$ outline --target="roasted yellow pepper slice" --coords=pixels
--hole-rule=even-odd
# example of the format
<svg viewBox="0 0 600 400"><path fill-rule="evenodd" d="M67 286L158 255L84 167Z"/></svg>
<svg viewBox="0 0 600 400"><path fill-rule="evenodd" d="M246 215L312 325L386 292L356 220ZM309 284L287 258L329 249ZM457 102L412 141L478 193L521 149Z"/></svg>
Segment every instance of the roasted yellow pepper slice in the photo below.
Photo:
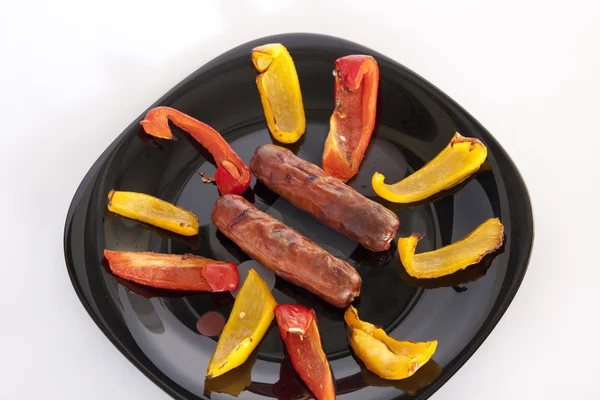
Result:
<svg viewBox="0 0 600 400"><path fill-rule="evenodd" d="M348 326L349 343L354 352L361 360L367 369L382 378L392 380L404 379L413 375L418 369L429 361L437 347L437 341L420 342L398 341L388 336L383 329L377 327L372 324L360 320L356 309L351 305L344 314L345 321Z"/></svg>
<svg viewBox="0 0 600 400"><path fill-rule="evenodd" d="M437 278L454 273L480 261L485 256L495 251L502 245L504 236L504 228L498 218L490 218L462 239L452 244L430 252L414 254L418 241L425 235L421 234L413 234L407 238L398 238L398 248L401 260L408 274L419 279Z"/></svg>
<svg viewBox="0 0 600 400"><path fill-rule="evenodd" d="M306 124L305 115L299 81L293 60L287 50L282 44L276 43L261 46L254 48L251 53L251 58L254 65L259 74L256 78L256 83L260 96L267 124L274 138L278 141L284 143L294 143L299 140L305 131Z"/></svg>
<svg viewBox="0 0 600 400"><path fill-rule="evenodd" d="M437 156L413 174L394 184L384 184L385 176L376 172L372 178L372 187L379 196L391 202L398 203L411 203L425 199L439 192L450 188L458 184L478 170L487 157L487 149L484 144L477 139L464 137L457 132L445 149L440 152Z"/></svg>
<svg viewBox="0 0 600 400"><path fill-rule="evenodd" d="M198 216L189 211L157 198L146 194L133 192L126 192L111 190L108 195L108 209L112 212L122 216L143 222L185 236L193 236L198 234L199 224Z"/></svg>
<svg viewBox="0 0 600 400"><path fill-rule="evenodd" d="M265 282L254 269L250 269L247 277L237 296L229 318L219 338L215 352L209 363L206 377L210 379L221 375L230 370L239 366L246 360L262 339L274 317L274 309L277 304Z"/></svg>

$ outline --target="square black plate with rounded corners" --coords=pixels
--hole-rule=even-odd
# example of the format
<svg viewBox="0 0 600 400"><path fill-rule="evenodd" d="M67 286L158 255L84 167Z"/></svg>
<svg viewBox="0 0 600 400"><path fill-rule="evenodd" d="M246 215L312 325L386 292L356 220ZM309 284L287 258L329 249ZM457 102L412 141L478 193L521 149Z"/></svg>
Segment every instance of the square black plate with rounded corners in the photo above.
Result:
<svg viewBox="0 0 600 400"><path fill-rule="evenodd" d="M417 251L429 251L458 240L488 218L499 217L505 227L505 243L501 250L478 264L449 277L423 281L409 278L400 264L394 242L388 252L372 253L314 220L254 180L245 197L357 268L364 282L358 307L362 319L382 326L393 338L416 341L439 340L434 359L409 379L394 382L382 380L362 368L349 351L342 312L283 280L269 276L278 303L299 303L315 308L322 339L334 376L338 397L345 399L372 399L427 398L449 379L481 345L507 309L525 274L533 241L533 219L528 193L518 170L500 145L473 117L428 82L396 62L363 46L338 38L312 34L287 34L263 38L232 49L197 70L152 106L168 105L205 122L220 132L247 164L258 145L273 142L265 123L250 57L252 47L278 41L287 47L296 63L306 111L307 129L299 143L286 146L302 158L319 164L334 102L332 69L337 57L358 53L374 55L381 72L376 129L359 173L349 184L361 193L393 210L402 219L398 237L425 232ZM76 192L67 216L64 241L67 268L76 292L92 318L112 342L139 369L174 398L185 399L228 398L237 393L240 399L274 398L277 386L299 391L291 395L306 396L290 369L274 322L248 363L225 380L205 387L204 374L218 338L201 335L197 329L197 320L208 311L217 311L227 318L235 298L229 292L219 294L177 293L138 286L112 276L103 264L103 249L181 253L190 252L210 258L239 262L241 272L254 262L215 229L209 218L218 193L216 187L203 182L198 172L215 173L207 152L181 131L173 129L178 141L157 141L145 135L139 123L143 115L134 121L109 147L94 164ZM445 147L455 132L481 139L488 148L488 158L478 173L457 187L419 204L401 205L387 203L374 194L369 180L376 169L394 182L423 165ZM197 238L182 238L106 212L107 194L112 189L148 193L193 211L200 219L200 232Z"/></svg>

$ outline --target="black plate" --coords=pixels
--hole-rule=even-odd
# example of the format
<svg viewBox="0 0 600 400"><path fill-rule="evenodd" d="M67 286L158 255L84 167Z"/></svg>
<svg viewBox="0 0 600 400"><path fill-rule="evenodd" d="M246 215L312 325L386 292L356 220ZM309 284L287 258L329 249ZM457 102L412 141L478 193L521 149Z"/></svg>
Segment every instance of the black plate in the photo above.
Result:
<svg viewBox="0 0 600 400"><path fill-rule="evenodd" d="M417 251L429 251L457 240L490 217L499 217L505 226L505 244L499 253L456 275L436 280L418 281L407 276L399 262L394 242L389 252L372 253L301 212L254 180L247 198L356 267L364 281L359 306L361 318L384 327L394 338L418 341L437 339L440 343L431 363L408 381L386 382L362 370L348 349L342 312L283 280L275 279L274 296L280 303L296 302L315 308L325 350L329 359L341 399L380 399L403 398L409 393L421 399L429 397L467 361L495 326L513 298L525 274L533 239L533 221L528 192L515 166L494 138L468 113L424 79L386 57L360 45L332 37L309 34L290 34L263 38L235 48L200 68L153 105L168 105L204 121L222 133L247 164L258 145L272 142L264 120L249 54L255 45L281 41L293 56L300 79L307 120L307 132L298 144L287 146L303 158L319 164L333 106L333 64L337 57L354 53L372 54L378 61L381 75L377 124L367 155L356 178L349 183L364 195L381 202L399 215L401 222L399 237L422 231L426 234ZM196 329L196 320L208 310L217 310L227 317L234 298L229 294L202 294L159 291L118 280L102 267L103 249L183 253L189 251L211 258L244 262L250 259L235 245L217 232L209 217L218 193L215 186L203 183L199 171L212 174L215 167L205 158L206 152L176 128L177 141L156 141L146 136L139 124L142 114L110 146L95 163L76 192L66 220L65 247L67 267L76 292L92 318L118 349L154 382L175 398L205 399L204 374L218 338L203 336ZM489 149L487 161L475 176L454 189L426 202L409 206L391 204L377 198L369 182L376 169L390 181L394 181L419 168L445 147L455 131L481 139ZM201 220L200 238L184 239L105 212L107 194L111 189L145 192L192 210ZM283 373L280 384L295 389L276 329L272 326L246 367L252 382L238 398L274 398L273 387ZM213 394L212 399L229 398L226 394Z"/></svg>

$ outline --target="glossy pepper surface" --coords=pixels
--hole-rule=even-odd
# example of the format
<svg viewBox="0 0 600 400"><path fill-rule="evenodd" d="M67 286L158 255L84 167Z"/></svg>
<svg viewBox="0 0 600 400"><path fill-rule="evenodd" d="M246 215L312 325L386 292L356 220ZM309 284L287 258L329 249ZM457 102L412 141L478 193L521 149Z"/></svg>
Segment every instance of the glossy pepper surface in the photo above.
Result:
<svg viewBox="0 0 600 400"><path fill-rule="evenodd" d="M233 263L217 261L189 254L182 255L145 252L136 252L104 250L104 255L109 264L111 271L119 277L149 286L166 289L217 292L237 289L239 278L237 267Z"/></svg>
<svg viewBox="0 0 600 400"><path fill-rule="evenodd" d="M277 304L265 282L252 268L236 297L232 311L220 336L215 351L209 363L206 377L210 379L221 375L239 366L246 361L252 352L258 345L268 328L274 317L273 311Z"/></svg>
<svg viewBox="0 0 600 400"><path fill-rule="evenodd" d="M331 371L322 347L314 311L303 306L286 304L277 306L274 311L281 337L285 343L293 367L317 400L328 400L335 399L335 391Z"/></svg>
<svg viewBox="0 0 600 400"><path fill-rule="evenodd" d="M364 55L350 55L338 59L335 64L335 108L330 120L330 131L326 140L322 160L323 169L330 174L346 182L357 173L368 146L375 125L376 107L379 79L379 71L377 63L373 57Z"/></svg>
<svg viewBox="0 0 600 400"><path fill-rule="evenodd" d="M158 138L173 139L173 135L168 125L169 121L188 133L211 153L215 160L217 168L215 175L215 180L219 191L223 194L241 194L249 187L251 176L249 169L241 159L218 132L208 125L184 113L169 107L157 107L150 110L140 123L148 134Z"/></svg>
<svg viewBox="0 0 600 400"><path fill-rule="evenodd" d="M372 178L372 187L377 194L388 201L396 203L410 203L426 199L440 191L449 189L460 183L478 170L487 157L487 148L482 142L475 138L464 137L457 132L447 146L433 159L420 169L397 183L391 184L384 184L385 176L379 173L375 173Z"/></svg>
<svg viewBox="0 0 600 400"><path fill-rule="evenodd" d="M300 139L305 132L306 122L300 84L293 60L286 48L281 43L271 43L254 48L251 53L251 58L255 68L259 74L256 78L256 83L261 100L266 121L271 133L276 140L282 143L294 143Z"/></svg>
<svg viewBox="0 0 600 400"><path fill-rule="evenodd" d="M502 246L504 238L504 227L498 218L490 218L463 238L447 246L429 252L414 254L417 244L424 234L413 234L407 238L398 238L398 249L402 263L409 275L419 279L437 278L455 273L481 261L485 255L492 253Z"/></svg>
<svg viewBox="0 0 600 400"><path fill-rule="evenodd" d="M111 190L108 195L108 209L113 213L145 223L185 236L192 236L197 235L199 227L199 222L197 216L190 211L174 205L165 201L143 193L118 191Z"/></svg>
<svg viewBox="0 0 600 400"><path fill-rule="evenodd" d="M427 363L437 348L437 341L420 342L398 341L388 336L383 329L379 328L372 324L360 320L356 309L351 305L344 314L344 318L347 325L349 342L352 349L370 371L382 378L392 380L404 379L413 375L419 368Z"/></svg>

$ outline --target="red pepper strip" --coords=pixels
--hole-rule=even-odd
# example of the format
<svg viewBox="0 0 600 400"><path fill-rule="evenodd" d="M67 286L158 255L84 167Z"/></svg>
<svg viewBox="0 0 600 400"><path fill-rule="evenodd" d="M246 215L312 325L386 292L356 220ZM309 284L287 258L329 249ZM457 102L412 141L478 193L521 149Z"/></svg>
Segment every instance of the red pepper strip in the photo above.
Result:
<svg viewBox="0 0 600 400"><path fill-rule="evenodd" d="M222 194L242 194L249 186L251 179L250 170L219 133L208 125L170 107L157 107L150 110L140 123L148 134L159 138L172 139L173 136L168 124L169 120L192 136L212 154L217 165L217 170L215 176L217 187Z"/></svg>
<svg viewBox="0 0 600 400"><path fill-rule="evenodd" d="M335 391L332 376L326 356L322 348L314 310L298 305L291 305L278 305L274 311L280 334L286 345L293 367L317 400L330 400L335 399Z"/></svg>
<svg viewBox="0 0 600 400"><path fill-rule="evenodd" d="M159 288L179 290L218 292L228 291L237 289L239 278L237 267L234 263L216 261L189 254L181 255L146 252L131 252L104 250L104 255L108 262L112 272L119 277L145 285Z"/></svg>
<svg viewBox="0 0 600 400"><path fill-rule="evenodd" d="M376 112L376 107L379 79L379 72L377 64L373 57L364 55L351 55L337 59L335 65L335 108L330 120L330 130L325 145L322 161L323 169L330 174L346 182L357 173L365 153L374 128Z"/></svg>

